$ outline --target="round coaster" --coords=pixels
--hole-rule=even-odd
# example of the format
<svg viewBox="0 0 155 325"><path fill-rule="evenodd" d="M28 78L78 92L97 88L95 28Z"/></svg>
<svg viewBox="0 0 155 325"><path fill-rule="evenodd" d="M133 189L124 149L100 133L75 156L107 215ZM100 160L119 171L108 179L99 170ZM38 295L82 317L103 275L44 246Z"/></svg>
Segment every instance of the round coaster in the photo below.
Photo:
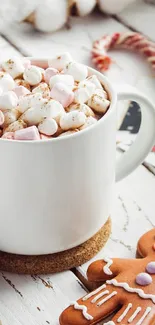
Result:
<svg viewBox="0 0 155 325"><path fill-rule="evenodd" d="M0 254L0 271L6 271L14 273L27 274L48 274L62 271L67 270L80 265L86 262L96 255L106 243L109 237L111 230L111 219L109 218L102 228L97 232L94 236L84 243L74 248L61 252L53 254L29 256L25 255L18 255L6 253L1 251Z"/></svg>

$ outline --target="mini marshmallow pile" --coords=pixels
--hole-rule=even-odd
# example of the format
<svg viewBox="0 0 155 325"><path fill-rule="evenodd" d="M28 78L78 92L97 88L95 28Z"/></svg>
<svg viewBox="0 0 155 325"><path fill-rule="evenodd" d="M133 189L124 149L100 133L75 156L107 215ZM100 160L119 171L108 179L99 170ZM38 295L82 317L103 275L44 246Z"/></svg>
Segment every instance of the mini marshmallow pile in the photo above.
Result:
<svg viewBox="0 0 155 325"><path fill-rule="evenodd" d="M48 140L54 138L72 134L91 126L97 122L106 112L110 104L107 93L98 79L95 75L88 76L88 71L87 67L74 61L71 57L69 53L65 53L57 57L51 58L48 62L48 69L43 69L38 66L32 65L28 59L16 58L10 59L1 63L0 74L0 137L11 140Z"/></svg>

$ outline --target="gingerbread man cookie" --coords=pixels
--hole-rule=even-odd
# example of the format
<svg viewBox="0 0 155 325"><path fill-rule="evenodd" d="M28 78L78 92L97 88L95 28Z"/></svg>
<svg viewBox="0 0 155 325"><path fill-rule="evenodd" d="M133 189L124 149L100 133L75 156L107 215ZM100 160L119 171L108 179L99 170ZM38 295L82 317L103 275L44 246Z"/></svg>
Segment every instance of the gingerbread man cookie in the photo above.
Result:
<svg viewBox="0 0 155 325"><path fill-rule="evenodd" d="M155 325L155 229L153 229L140 238L137 248L138 255L143 258L137 259L123 259L115 258L113 259L107 258L93 262L89 267L87 272L88 280L92 282L100 283L103 282L104 284L77 301L72 303L60 316L60 325L93 325L97 324L102 320L104 325ZM115 314L110 322L103 322L105 318L115 312Z"/></svg>

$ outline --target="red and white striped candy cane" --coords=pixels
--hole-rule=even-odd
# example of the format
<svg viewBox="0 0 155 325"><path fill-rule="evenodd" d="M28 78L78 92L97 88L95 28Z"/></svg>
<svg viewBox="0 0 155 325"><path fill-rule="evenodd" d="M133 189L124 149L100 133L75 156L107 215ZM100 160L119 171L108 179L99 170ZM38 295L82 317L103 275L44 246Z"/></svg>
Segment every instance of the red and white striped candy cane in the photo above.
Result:
<svg viewBox="0 0 155 325"><path fill-rule="evenodd" d="M112 60L107 54L108 50L116 48L121 48L135 51L140 53L144 55L149 63L150 63L153 69L155 69L155 43L152 42L147 39L142 35L140 33L130 32L126 32L124 33L115 33L112 35L107 35L103 36L100 40L95 41L93 45L92 55L92 59L95 64L99 70L104 71L108 70L112 61Z"/></svg>

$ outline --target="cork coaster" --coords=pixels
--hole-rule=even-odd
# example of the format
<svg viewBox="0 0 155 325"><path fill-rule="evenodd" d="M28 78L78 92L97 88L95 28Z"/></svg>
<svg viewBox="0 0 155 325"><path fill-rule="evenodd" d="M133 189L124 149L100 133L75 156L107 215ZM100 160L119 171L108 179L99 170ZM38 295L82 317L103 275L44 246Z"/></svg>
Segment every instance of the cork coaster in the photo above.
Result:
<svg viewBox="0 0 155 325"><path fill-rule="evenodd" d="M74 248L58 253L53 254L32 256L11 254L3 252L0 252L0 271L6 271L14 273L27 274L48 274L62 271L67 270L80 265L86 262L93 257L100 251L107 241L109 237L111 230L111 219L109 218L102 228L90 239L84 243Z"/></svg>

